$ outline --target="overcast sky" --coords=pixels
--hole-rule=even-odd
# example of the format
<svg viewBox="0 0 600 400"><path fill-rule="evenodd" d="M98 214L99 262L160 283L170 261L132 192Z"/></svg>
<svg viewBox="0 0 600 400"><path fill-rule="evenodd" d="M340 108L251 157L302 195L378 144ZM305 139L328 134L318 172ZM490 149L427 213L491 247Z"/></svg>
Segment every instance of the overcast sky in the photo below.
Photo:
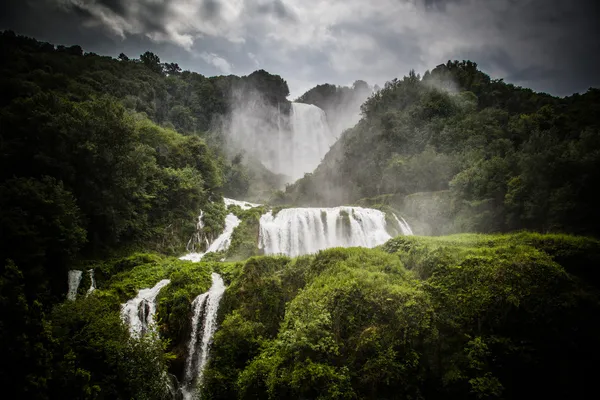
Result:
<svg viewBox="0 0 600 400"><path fill-rule="evenodd" d="M420 73L450 59L469 59L478 63L481 69L495 78L557 95L567 95L600 86L600 46L596 27L600 12L596 0L172 0L0 0L0 27L57 44L79 44L87 51L114 56L122 52L135 59L146 50L154 51L163 61L176 62L182 67L208 76L226 74L246 75L257 69L263 69L287 79L293 99L320 82L347 85L358 79L380 85L395 77L401 77L413 69Z"/></svg>

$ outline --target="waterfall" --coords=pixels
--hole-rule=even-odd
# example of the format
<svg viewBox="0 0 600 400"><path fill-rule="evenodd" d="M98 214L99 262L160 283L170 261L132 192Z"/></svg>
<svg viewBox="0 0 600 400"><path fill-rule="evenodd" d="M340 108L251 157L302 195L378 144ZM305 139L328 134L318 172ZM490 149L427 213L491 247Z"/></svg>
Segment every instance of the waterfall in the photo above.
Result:
<svg viewBox="0 0 600 400"><path fill-rule="evenodd" d="M204 212L201 210L198 217L198 221L196 225L196 230L188 242L186 248L188 252L194 252L197 246L199 246L202 240L201 236L203 229L205 225L203 220ZM206 237L205 239L207 242L208 247L208 240Z"/></svg>
<svg viewBox="0 0 600 400"><path fill-rule="evenodd" d="M67 299L73 301L76 299L78 288L82 278L82 271L78 270L68 270L68 286Z"/></svg>
<svg viewBox="0 0 600 400"><path fill-rule="evenodd" d="M216 330L216 321L219 304L225 290L225 286L223 280L220 275L216 273L212 273L212 285L208 292L202 294L196 297L192 304L193 313L192 320L192 330L188 347L188 353L185 366L184 377L181 388L181 392L184 400L192 399L195 395L197 385L201 383L204 369L208 360L209 350L212 340L213 335ZM199 346L197 341L200 340Z"/></svg>
<svg viewBox="0 0 600 400"><path fill-rule="evenodd" d="M271 211L261 216L259 234L259 248L263 249L265 254L283 254L294 257L299 255L315 253L326 248L337 247L374 247L382 244L391 238L386 229L386 223L385 214L379 210L356 207L338 207L334 208L297 208L283 209L274 217Z"/></svg>
<svg viewBox="0 0 600 400"><path fill-rule="evenodd" d="M250 203L250 202L234 200L235 199L224 198L224 202L226 207L233 205L239 206L242 210L248 210L248 209L261 206L261 204Z"/></svg>
<svg viewBox="0 0 600 400"><path fill-rule="evenodd" d="M400 217L400 220L394 213L394 218L395 218L398 224L403 235L413 235L413 231L412 230L408 224L404 219L405 218Z"/></svg>
<svg viewBox="0 0 600 400"><path fill-rule="evenodd" d="M146 333L153 323L154 315L156 311L156 298L162 288L171 282L167 279L163 279L157 283L154 287L139 290L137 296L121 305L121 317L124 322L129 325L130 332L132 336L140 336Z"/></svg>
<svg viewBox="0 0 600 400"><path fill-rule="evenodd" d="M213 252L223 251L228 249L231 241L231 237L235 228L239 225L241 221L235 215L230 213L226 217L225 224L225 228L222 234L209 245L205 253L191 252L179 258L182 260L187 260L195 262L199 262L203 258L206 253Z"/></svg>
<svg viewBox="0 0 600 400"><path fill-rule="evenodd" d="M90 279L90 286L87 292L87 296L88 295L93 292L96 288L96 286L94 274L94 269L89 269L88 272Z"/></svg>
<svg viewBox="0 0 600 400"><path fill-rule="evenodd" d="M291 127L292 131L291 138L283 142L283 148L279 149L282 162L282 171L273 171L285 174L295 180L303 177L305 173L311 172L316 168L335 141L335 137L331 132L327 123L325 112L317 106L301 103L292 103Z"/></svg>

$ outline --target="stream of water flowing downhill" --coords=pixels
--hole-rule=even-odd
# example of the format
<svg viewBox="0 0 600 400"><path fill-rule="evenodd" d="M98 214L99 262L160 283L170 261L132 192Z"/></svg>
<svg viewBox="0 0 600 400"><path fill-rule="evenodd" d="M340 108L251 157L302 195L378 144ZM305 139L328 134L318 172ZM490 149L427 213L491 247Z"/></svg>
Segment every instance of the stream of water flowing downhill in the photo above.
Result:
<svg viewBox="0 0 600 400"><path fill-rule="evenodd" d="M157 283L154 287L139 290L135 298L129 300L121 306L121 318L129 327L131 335L139 337L145 334L148 330L152 328L156 311L156 299L161 289L170 283L170 279L163 279Z"/></svg>
<svg viewBox="0 0 600 400"><path fill-rule="evenodd" d="M184 400L190 400L195 398L199 395L198 390L198 386L202 381L203 372L208 360L209 352L212 339L217 327L216 323L219 304L225 290L224 282L220 275L216 273L212 273L212 284L208 292L198 295L192 303L192 329L188 346L188 352L186 360L183 380L180 390Z"/></svg>

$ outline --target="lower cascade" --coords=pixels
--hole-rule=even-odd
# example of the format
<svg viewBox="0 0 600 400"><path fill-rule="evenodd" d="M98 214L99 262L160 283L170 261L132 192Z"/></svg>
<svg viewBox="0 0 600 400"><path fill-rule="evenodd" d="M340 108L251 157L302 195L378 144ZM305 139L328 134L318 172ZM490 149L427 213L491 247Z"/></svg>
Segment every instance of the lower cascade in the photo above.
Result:
<svg viewBox="0 0 600 400"><path fill-rule="evenodd" d="M220 275L216 273L212 273L212 285L208 292L202 294L196 297L192 304L193 313L192 320L192 329L189 343L188 344L188 353L185 365L184 376L181 388L181 392L184 400L193 399L199 395L196 388L202 381L202 377L204 369L208 360L209 350L213 335L216 330L216 321L219 304L225 290L224 282Z"/></svg>
<svg viewBox="0 0 600 400"><path fill-rule="evenodd" d="M373 247L383 244L392 237L388 231L385 214L378 210L359 207L337 207L333 208L295 208L283 209L275 215L270 211L260 217L259 246L266 254L282 254L294 257L299 255L315 253L326 248L337 247ZM398 221L400 228L400 233L408 235L413 233L405 222Z"/></svg>
<svg viewBox="0 0 600 400"><path fill-rule="evenodd" d="M121 317L125 323L129 326L130 332L132 336L142 336L150 329L153 323L154 314L156 313L156 299L161 289L170 283L170 279L163 279L157 283L154 287L140 290L135 298L131 299L121 306Z"/></svg>
<svg viewBox="0 0 600 400"><path fill-rule="evenodd" d="M77 293L82 277L82 271L78 270L68 270L68 286L67 299L73 301L76 299Z"/></svg>

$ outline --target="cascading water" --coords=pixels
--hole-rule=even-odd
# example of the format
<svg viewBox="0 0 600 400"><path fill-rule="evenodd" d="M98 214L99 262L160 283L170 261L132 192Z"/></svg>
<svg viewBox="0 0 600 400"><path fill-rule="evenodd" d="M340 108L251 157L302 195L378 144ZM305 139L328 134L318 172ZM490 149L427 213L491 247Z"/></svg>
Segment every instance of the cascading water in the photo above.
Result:
<svg viewBox="0 0 600 400"><path fill-rule="evenodd" d="M275 171L288 176L295 180L303 177L305 173L313 171L319 164L323 158L335 141L335 137L330 130L327 121L326 116L324 111L318 107L310 104L298 103L292 103L291 126L291 137L285 140L279 152L281 156L281 171Z"/></svg>
<svg viewBox="0 0 600 400"><path fill-rule="evenodd" d="M94 274L94 269L89 269L88 272L90 279L90 286L87 292L87 296L88 295L93 292L96 288L96 286Z"/></svg>
<svg viewBox="0 0 600 400"><path fill-rule="evenodd" d="M67 299L73 301L76 299L78 288L82 278L82 271L78 270L68 270L68 286Z"/></svg>
<svg viewBox="0 0 600 400"><path fill-rule="evenodd" d="M412 230L406 221L402 217L398 218L399 217L394 214L394 218L395 218L398 224L403 235L413 235L413 231Z"/></svg>
<svg viewBox="0 0 600 400"><path fill-rule="evenodd" d="M242 210L248 210L248 209L261 206L261 204L257 204L244 201L234 200L235 199L224 198L224 202L226 207L233 205L239 206Z"/></svg>
<svg viewBox="0 0 600 400"><path fill-rule="evenodd" d="M225 228L222 234L209 245L207 249L204 253L193 252L189 253L184 256L180 257L181 260L186 260L195 262L199 262L203 258L206 253L213 252L223 251L228 249L231 241L231 237L235 228L239 225L241 221L233 214L227 214L225 221Z"/></svg>
<svg viewBox="0 0 600 400"><path fill-rule="evenodd" d="M240 103L233 106L231 116L224 128L228 141L228 146L235 152L242 150L252 158L259 160L268 169L276 174L282 174L292 181L301 178L306 173L313 171L318 165L335 141L335 136L331 131L324 111L315 105L300 103L291 103L291 110L281 104L274 105L258 96L254 98L244 98Z"/></svg>
<svg viewBox="0 0 600 400"><path fill-rule="evenodd" d="M337 247L374 247L382 244L391 238L386 228L385 214L379 210L356 207L337 207L335 208L293 208L280 210L275 216L270 212L261 216L259 235L259 248L263 249L265 254L283 254L294 257L299 255L315 253L326 248ZM404 234L408 233L401 228Z"/></svg>
<svg viewBox="0 0 600 400"><path fill-rule="evenodd" d="M170 283L170 279L163 279L157 283L154 287L140 290L135 298L131 299L121 306L121 318L129 327L132 336L142 336L151 328L156 310L156 298L162 288Z"/></svg>
<svg viewBox="0 0 600 400"><path fill-rule="evenodd" d="M199 383L201 383L204 369L208 360L209 350L213 335L216 330L216 321L219 304L225 290L225 286L223 280L220 275L216 273L212 273L212 285L208 292L202 294L196 297L192 304L193 313L192 320L192 330L188 347L188 353L185 366L184 377L181 388L181 392L184 400L191 399L198 395L196 388Z"/></svg>
<svg viewBox="0 0 600 400"><path fill-rule="evenodd" d="M235 228L241 223L241 220L231 213L226 216L224 231L211 243L207 245L207 250L203 253L191 251L187 254L179 258L182 260L186 260L196 262L200 262L204 255L210 252L217 252L227 250L231 242L231 237ZM227 198L224 198L224 202L226 207L233 205L239 206L243 210L247 210L251 208L260 206L260 204L251 203ZM204 214L201 212L199 217L198 230L202 229L204 226L202 219ZM200 233L195 234L199 237Z"/></svg>
<svg viewBox="0 0 600 400"><path fill-rule="evenodd" d="M199 247L202 240L201 234L204 227L204 222L203 220L204 212L201 210L198 217L198 221L196 225L196 230L188 242L186 248L188 252L195 252L196 248ZM209 245L208 240L209 239L205 238L207 248Z"/></svg>

